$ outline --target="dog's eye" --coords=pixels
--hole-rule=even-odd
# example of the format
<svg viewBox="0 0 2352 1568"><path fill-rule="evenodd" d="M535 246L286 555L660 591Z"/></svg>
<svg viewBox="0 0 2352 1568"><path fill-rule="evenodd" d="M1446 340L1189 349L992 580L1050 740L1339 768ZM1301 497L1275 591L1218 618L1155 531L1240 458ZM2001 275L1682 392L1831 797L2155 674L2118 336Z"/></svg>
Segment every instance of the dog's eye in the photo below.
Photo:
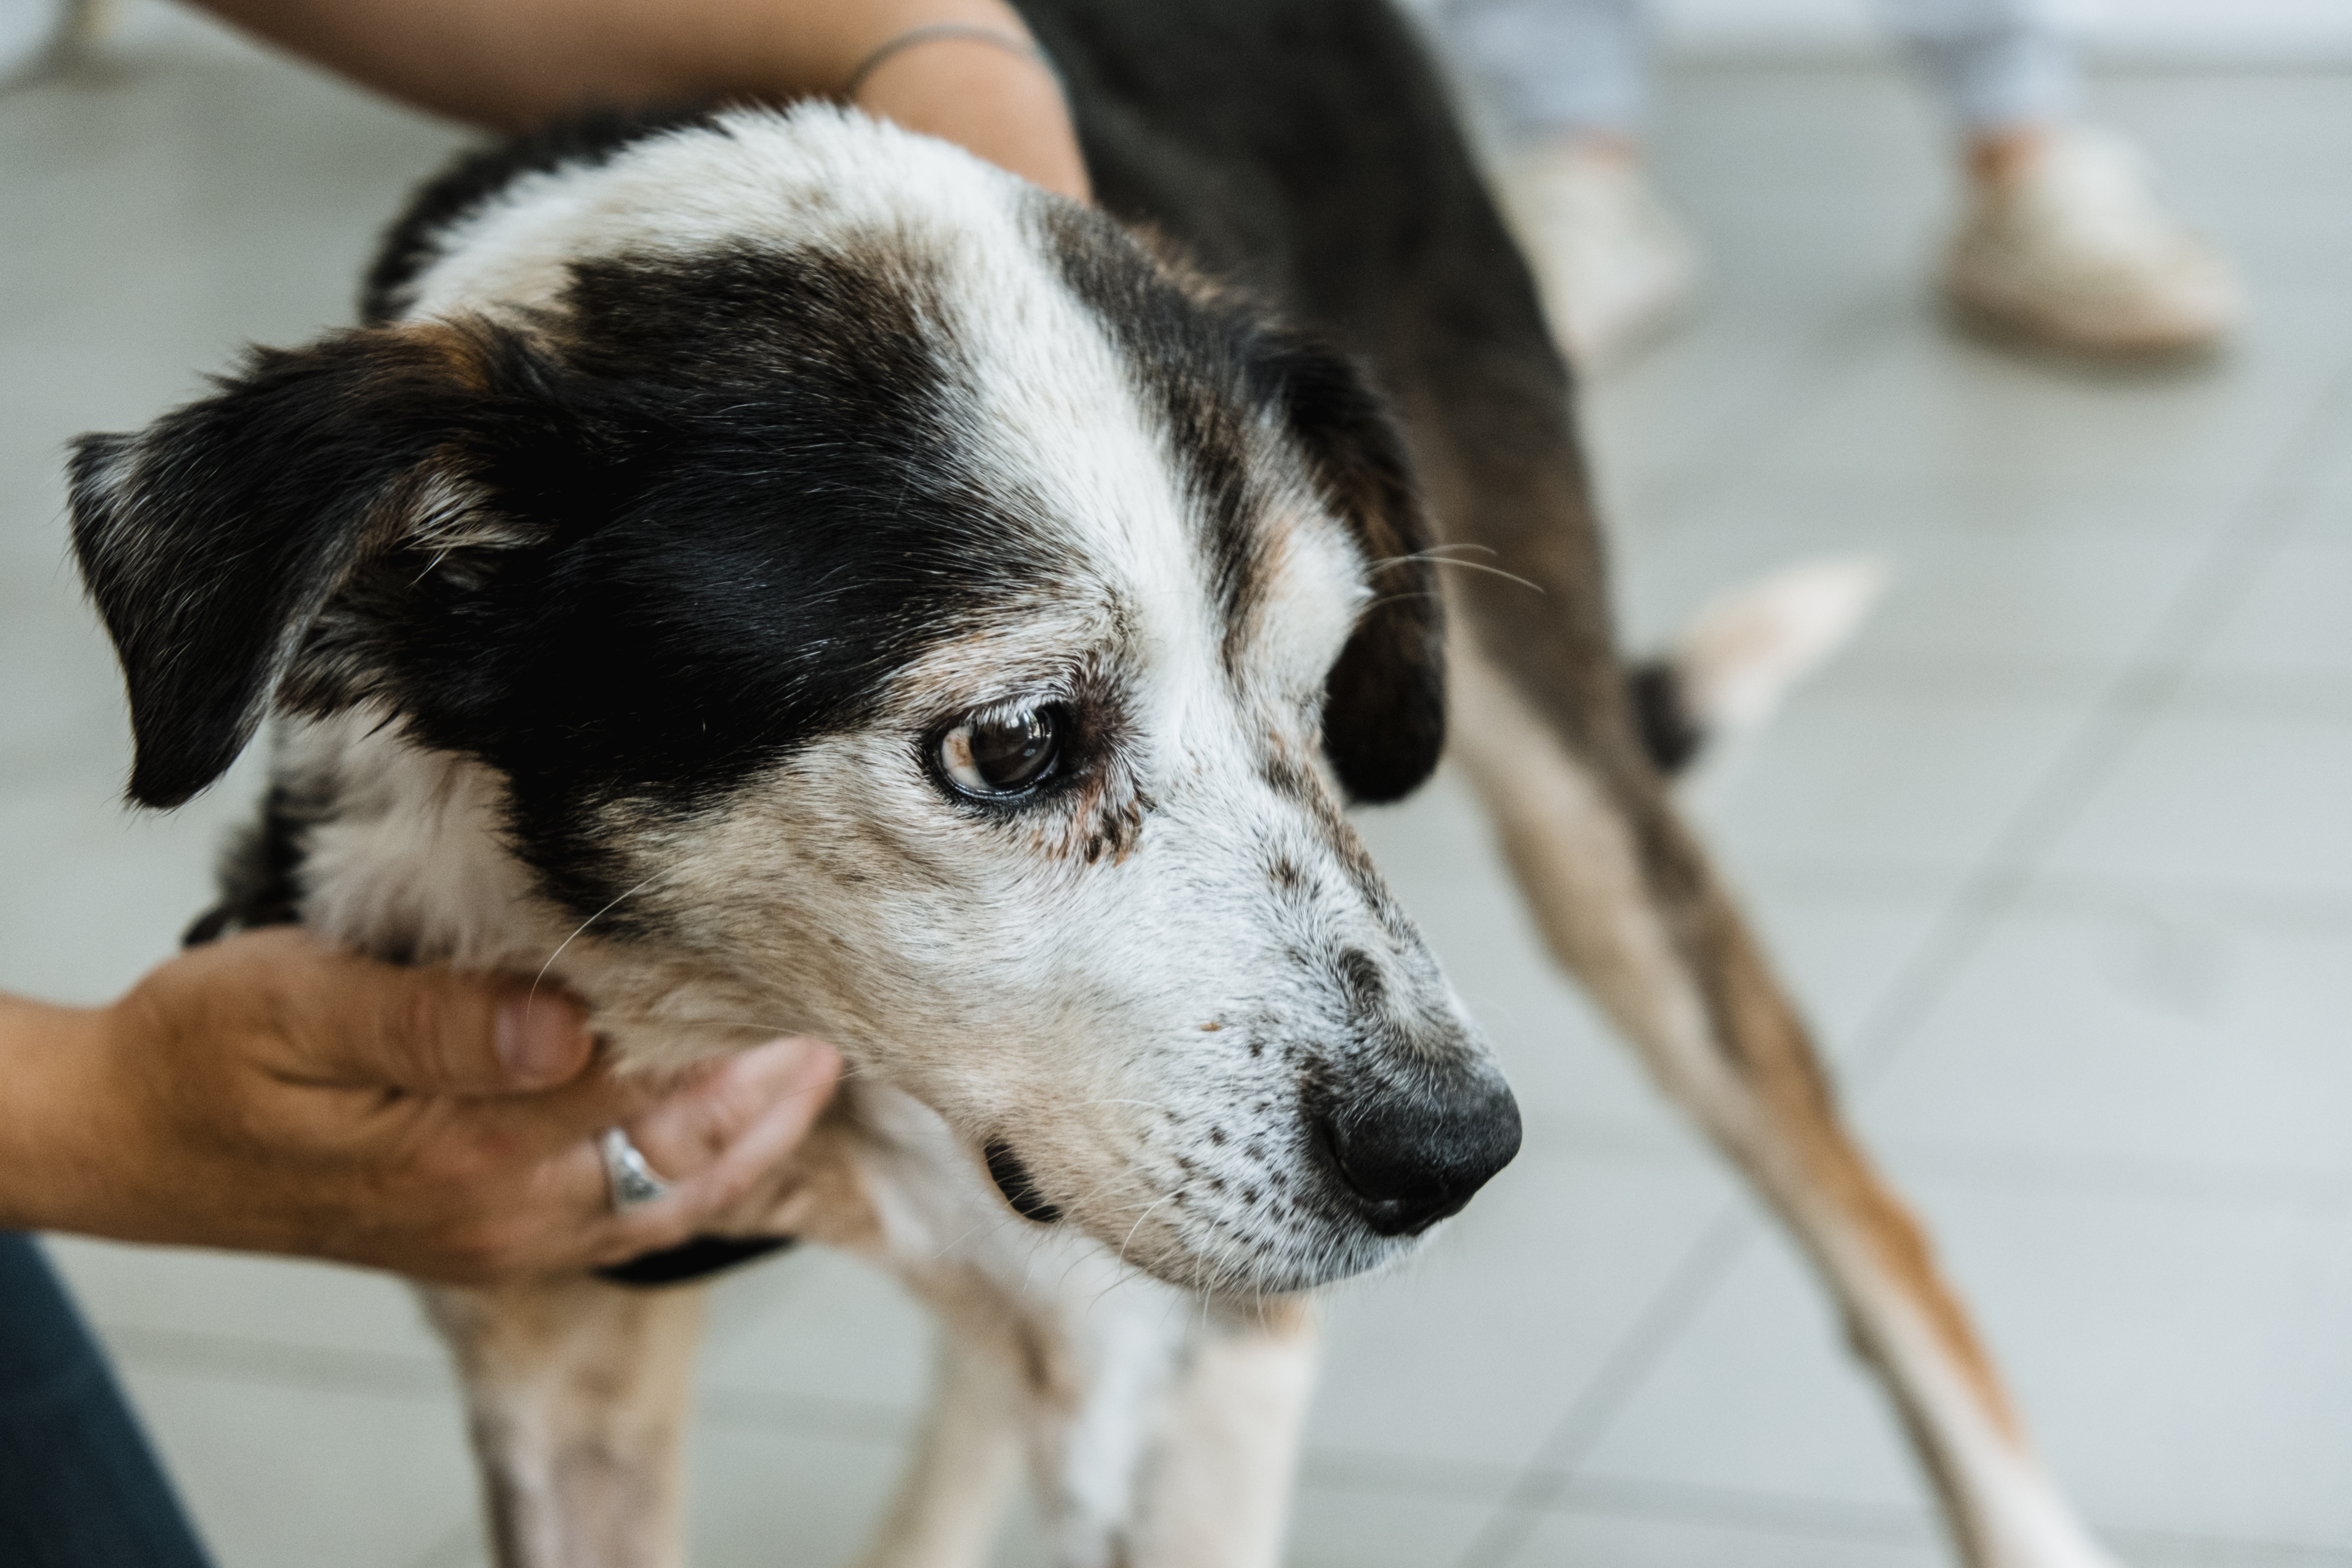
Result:
<svg viewBox="0 0 2352 1568"><path fill-rule="evenodd" d="M1051 777L1059 756L1065 718L1058 708L1047 708L974 717L949 731L939 742L937 759L940 771L958 791L978 798L996 798L1020 795Z"/></svg>

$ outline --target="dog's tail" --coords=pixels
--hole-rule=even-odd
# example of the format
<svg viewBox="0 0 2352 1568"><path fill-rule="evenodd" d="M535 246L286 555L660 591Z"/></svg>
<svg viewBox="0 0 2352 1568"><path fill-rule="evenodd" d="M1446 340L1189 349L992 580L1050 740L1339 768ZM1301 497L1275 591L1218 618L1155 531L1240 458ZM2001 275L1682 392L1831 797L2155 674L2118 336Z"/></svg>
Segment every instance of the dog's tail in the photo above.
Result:
<svg viewBox="0 0 2352 1568"><path fill-rule="evenodd" d="M1704 606L1667 651L1629 666L1627 679L1644 747L1662 772L1683 773L1709 745L1760 728L1796 684L1849 639L1883 591L1890 575L1885 563L1874 557L1845 556L1806 562L1717 596Z"/></svg>

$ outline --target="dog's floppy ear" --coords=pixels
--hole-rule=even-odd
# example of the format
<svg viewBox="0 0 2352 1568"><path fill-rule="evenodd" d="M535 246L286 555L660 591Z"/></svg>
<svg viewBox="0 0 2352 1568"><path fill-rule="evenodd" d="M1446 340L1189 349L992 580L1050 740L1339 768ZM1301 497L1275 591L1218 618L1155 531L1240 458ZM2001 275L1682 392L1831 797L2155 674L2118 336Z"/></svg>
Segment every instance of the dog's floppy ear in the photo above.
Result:
<svg viewBox="0 0 2352 1568"><path fill-rule="evenodd" d="M75 445L71 488L73 543L85 582L110 631L125 672L136 743L130 797L149 806L176 806L217 778L251 738L301 639L331 594L362 558L404 532L457 459L452 443L467 409L487 396L499 341L487 331L436 325L347 331L299 351L254 350L241 375L222 380L218 394L173 411L139 434L83 436Z"/></svg>
<svg viewBox="0 0 2352 1568"><path fill-rule="evenodd" d="M1372 595L1327 680L1323 724L1325 752L1352 802L1374 804L1399 801L1424 782L1436 767L1444 746L1446 718L1443 606L1433 569L1423 554L1433 541L1401 436L1384 406L1348 360L1306 339L1284 335L1266 364L1281 384L1293 428L1316 465L1326 494L1352 530L1370 567Z"/></svg>

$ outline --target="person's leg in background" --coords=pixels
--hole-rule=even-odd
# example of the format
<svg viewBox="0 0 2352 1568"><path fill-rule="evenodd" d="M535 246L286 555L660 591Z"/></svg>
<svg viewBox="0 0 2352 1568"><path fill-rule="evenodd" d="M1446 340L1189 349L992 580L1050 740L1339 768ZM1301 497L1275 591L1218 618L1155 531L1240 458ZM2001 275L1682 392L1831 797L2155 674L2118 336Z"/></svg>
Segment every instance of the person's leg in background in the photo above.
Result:
<svg viewBox="0 0 2352 1568"><path fill-rule="evenodd" d="M1947 255L1940 287L1969 320L2032 342L2116 354L2208 347L2226 338L2243 312L2228 265L2154 203L2143 163L2116 138L2070 125L2077 83L2077 47L2056 19L2056 0L1881 0L1887 20L1948 105L1959 128L1967 209ZM1700 273L1695 251L1647 184L1640 153L1652 46L1643 0L1440 0L1440 39L1455 69L1493 112L1508 143L1499 192L1533 265L1555 331L1570 359L1590 369L1623 358L1686 315Z"/></svg>
<svg viewBox="0 0 2352 1568"><path fill-rule="evenodd" d="M2240 291L2226 262L2155 203L2144 161L2118 138L2073 124L2078 84L2077 47L2059 18L2056 0L1879 0L1886 20L1943 98L1963 138L1967 209L1946 258L1941 284L1948 299L1971 320L2036 342L2095 353L2132 353L2210 347L2228 336L2243 314Z"/></svg>
<svg viewBox="0 0 2352 1568"><path fill-rule="evenodd" d="M1643 0L1444 0L1437 13L1443 43L1454 68L1492 111L1508 144L1499 194L1530 258L1554 331L1572 361L1587 367L1621 357L1677 322L1687 310L1699 279L1696 250L1655 198L1643 174L1639 142L1647 107L1651 38Z"/></svg>
<svg viewBox="0 0 2352 1568"><path fill-rule="evenodd" d="M0 1231L0 1563L26 1568L209 1568L209 1562L103 1357L36 1244L26 1237Z"/></svg>

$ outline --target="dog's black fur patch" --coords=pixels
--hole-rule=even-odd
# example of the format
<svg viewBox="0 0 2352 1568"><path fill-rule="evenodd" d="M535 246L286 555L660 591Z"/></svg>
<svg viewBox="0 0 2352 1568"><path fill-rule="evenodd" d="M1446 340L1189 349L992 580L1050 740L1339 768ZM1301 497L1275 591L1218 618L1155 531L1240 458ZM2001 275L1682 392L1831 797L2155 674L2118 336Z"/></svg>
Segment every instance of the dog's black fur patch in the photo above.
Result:
<svg viewBox="0 0 2352 1568"><path fill-rule="evenodd" d="M680 1244L593 1270L594 1275L612 1283L640 1288L655 1288L691 1282L714 1273L770 1256L797 1245L795 1237L737 1237L698 1236Z"/></svg>
<svg viewBox="0 0 2352 1568"><path fill-rule="evenodd" d="M221 900L193 922L181 937L184 948L202 945L235 932L299 922L299 873L305 852L300 833L304 817L286 785L278 784L266 795L259 819L233 837L218 861Z"/></svg>

